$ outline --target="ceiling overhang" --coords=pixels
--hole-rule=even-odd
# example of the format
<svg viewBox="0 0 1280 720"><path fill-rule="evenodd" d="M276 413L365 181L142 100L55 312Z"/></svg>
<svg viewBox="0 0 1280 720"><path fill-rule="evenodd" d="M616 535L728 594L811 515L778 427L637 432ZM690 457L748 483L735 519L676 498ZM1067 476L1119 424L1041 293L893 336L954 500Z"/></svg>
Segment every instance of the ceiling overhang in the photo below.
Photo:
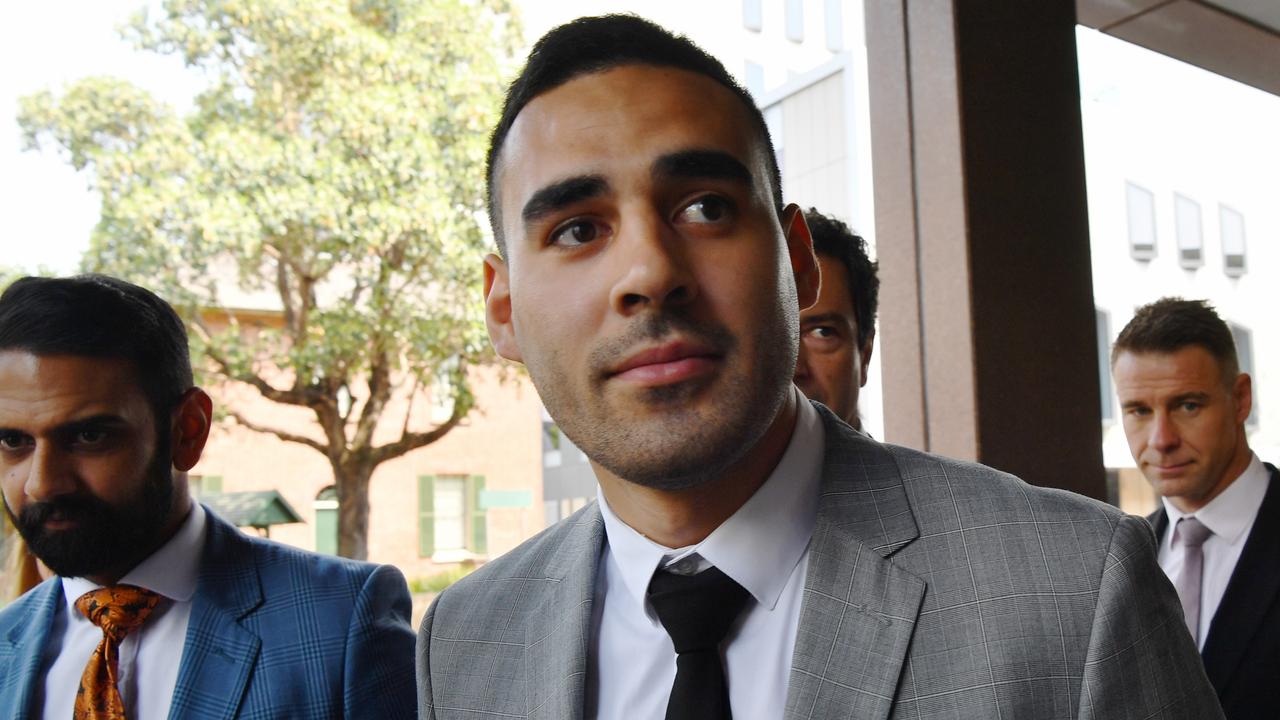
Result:
<svg viewBox="0 0 1280 720"><path fill-rule="evenodd" d="M1272 0L1076 0L1077 19L1080 24L1276 95L1280 95L1280 4Z"/></svg>

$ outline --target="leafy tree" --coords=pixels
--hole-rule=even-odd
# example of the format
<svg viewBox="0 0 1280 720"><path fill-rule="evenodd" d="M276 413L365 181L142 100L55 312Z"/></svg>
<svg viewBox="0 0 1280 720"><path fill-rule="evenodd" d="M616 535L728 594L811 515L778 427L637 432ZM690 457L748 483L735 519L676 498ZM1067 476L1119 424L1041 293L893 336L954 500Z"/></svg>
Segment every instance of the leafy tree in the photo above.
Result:
<svg viewBox="0 0 1280 720"><path fill-rule="evenodd" d="M11 283L27 274L19 268L5 265L0 265L0 293L2 293Z"/></svg>
<svg viewBox="0 0 1280 720"><path fill-rule="evenodd" d="M483 155L488 129L501 99L504 59L511 56L519 33L505 0L167 0L158 19L139 12L123 31L140 50L178 54L208 81L189 112L181 115L127 82L105 77L83 79L56 95L47 91L22 99L19 119L28 149L55 144L102 196L101 216L84 263L86 268L135 279L180 305L192 330L193 350L217 381L243 382L271 401L311 409L317 427L307 433L263 426L235 407L228 412L241 426L316 449L332 466L339 502L339 554L366 558L370 477L378 465L442 438L472 409L466 369L487 359L475 262L483 248ZM409 416L384 417L394 395L443 384L453 399L452 417L435 427L412 430ZM254 330L233 309L265 296L280 314L277 326ZM381 423L395 429L395 439L379 444L374 435Z"/></svg>

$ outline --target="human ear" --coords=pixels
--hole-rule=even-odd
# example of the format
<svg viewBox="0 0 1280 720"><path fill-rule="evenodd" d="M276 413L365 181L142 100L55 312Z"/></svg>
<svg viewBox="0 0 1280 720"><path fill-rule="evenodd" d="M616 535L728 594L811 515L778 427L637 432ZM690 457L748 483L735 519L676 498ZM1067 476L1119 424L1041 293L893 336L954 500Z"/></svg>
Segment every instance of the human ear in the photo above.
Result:
<svg viewBox="0 0 1280 720"><path fill-rule="evenodd" d="M1232 390L1236 413L1236 424L1243 425L1246 421L1252 409L1252 384L1250 374L1241 372L1237 375Z"/></svg>
<svg viewBox="0 0 1280 720"><path fill-rule="evenodd" d="M207 441L211 426L212 402L208 394L198 387L187 391L180 400L172 416L172 423L170 449L173 467L179 471L185 472L193 467L200 458Z"/></svg>
<svg viewBox="0 0 1280 720"><path fill-rule="evenodd" d="M783 211L782 224L790 261L795 280L800 309L807 309L816 303L820 286L820 272L817 258L813 249L813 240L802 211L796 204L790 204Z"/></svg>
<svg viewBox="0 0 1280 720"><path fill-rule="evenodd" d="M867 373L869 365L874 349L876 336L874 326L868 335L867 339L864 346L860 352L861 371L860 376L860 387L865 387L868 379Z"/></svg>
<svg viewBox="0 0 1280 720"><path fill-rule="evenodd" d="M484 287L486 324L492 345L500 356L512 361L523 362L516 337L513 321L507 263L498 255L491 253L484 258Z"/></svg>

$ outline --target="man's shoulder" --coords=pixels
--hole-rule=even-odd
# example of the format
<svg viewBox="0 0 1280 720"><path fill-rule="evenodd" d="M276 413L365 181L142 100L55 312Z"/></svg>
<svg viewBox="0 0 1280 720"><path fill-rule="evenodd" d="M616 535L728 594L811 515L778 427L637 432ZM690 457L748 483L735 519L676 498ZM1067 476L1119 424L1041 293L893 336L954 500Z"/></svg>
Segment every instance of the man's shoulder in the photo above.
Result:
<svg viewBox="0 0 1280 720"><path fill-rule="evenodd" d="M287 596L307 592L309 586L332 587L342 585L361 587L376 570L401 574L393 567L312 552L267 539L250 536L211 513L201 575L216 578L254 572L263 584L268 593L282 593Z"/></svg>
<svg viewBox="0 0 1280 720"><path fill-rule="evenodd" d="M549 582L554 583L598 555L603 534L603 523L597 505L593 502L575 513L551 526L509 551L482 566L441 593L433 609L435 613L483 609L494 596L508 596L517 584L525 589Z"/></svg>
<svg viewBox="0 0 1280 720"><path fill-rule="evenodd" d="M51 609L51 605L57 598L62 596L60 582L55 578L50 578L29 590L0 609L0 637L8 632L11 628L25 626L31 623L35 618Z"/></svg>
<svg viewBox="0 0 1280 720"><path fill-rule="evenodd" d="M899 488L905 493L911 512L927 534L931 520L950 516L966 523L1002 518L1088 520L1114 526L1127 516L1113 506L1069 491L1035 485L1009 473L976 463L873 440L858 433L819 407L824 417L827 442L823 493L871 493L888 512L898 510L891 498L882 504L879 499L898 497Z"/></svg>
<svg viewBox="0 0 1280 720"><path fill-rule="evenodd" d="M1010 518L1034 518L1041 521L1085 520L1098 521L1113 526L1127 516L1117 508L1104 502L1065 490L1034 485L1014 475L980 464L946 457L899 446L884 444L885 448L896 464L913 506L934 505L944 501L954 503L957 507L982 508L980 515Z"/></svg>

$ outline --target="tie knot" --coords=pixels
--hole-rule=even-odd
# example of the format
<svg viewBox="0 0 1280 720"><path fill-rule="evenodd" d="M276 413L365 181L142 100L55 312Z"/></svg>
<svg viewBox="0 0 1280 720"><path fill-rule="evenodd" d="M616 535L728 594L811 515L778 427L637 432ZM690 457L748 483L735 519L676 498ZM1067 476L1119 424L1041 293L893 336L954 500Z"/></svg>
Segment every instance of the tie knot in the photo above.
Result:
<svg viewBox="0 0 1280 720"><path fill-rule="evenodd" d="M750 596L747 590L716 568L712 567L694 575L680 575L664 571L655 573L648 590L648 596L662 624L672 639L676 652L680 654L718 648Z"/></svg>
<svg viewBox="0 0 1280 720"><path fill-rule="evenodd" d="M1193 516L1180 519L1177 525L1178 541L1188 547L1200 547L1212 533L1210 529Z"/></svg>
<svg viewBox="0 0 1280 720"><path fill-rule="evenodd" d="M160 596L152 591L129 585L117 585L97 589L84 594L75 603L77 609L91 622L99 627L116 642L121 641L127 634L141 625L147 618L159 602Z"/></svg>

